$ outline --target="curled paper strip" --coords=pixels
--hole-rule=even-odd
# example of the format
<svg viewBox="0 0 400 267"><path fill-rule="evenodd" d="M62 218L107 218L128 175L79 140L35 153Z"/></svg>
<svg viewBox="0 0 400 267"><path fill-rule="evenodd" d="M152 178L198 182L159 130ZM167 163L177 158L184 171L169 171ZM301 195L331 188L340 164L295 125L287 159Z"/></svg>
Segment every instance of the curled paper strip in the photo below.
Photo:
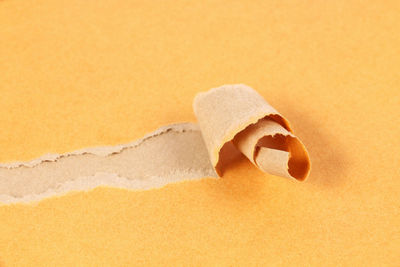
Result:
<svg viewBox="0 0 400 267"><path fill-rule="evenodd" d="M310 169L310 163L307 151L299 139L292 134L288 121L271 106L253 89L244 85L226 85L197 95L194 101L194 110L213 165L219 175L222 175L226 162L224 158L235 153L235 147L241 152L254 164L262 170L275 175L303 180L308 176Z"/></svg>
<svg viewBox="0 0 400 267"><path fill-rule="evenodd" d="M253 89L244 85L227 85L196 95L194 102L194 110L199 124L183 123L165 126L132 143L111 147L90 148L64 154L50 154L29 162L19 162L8 164L0 164L0 202L7 203L34 201L72 191L88 190L98 186L106 186L142 190L160 187L172 182L209 177L221 176L229 163L235 156L243 154L261 170L275 175L303 180L309 175L310 163L307 152L301 142L291 131L288 121L272 107Z"/></svg>

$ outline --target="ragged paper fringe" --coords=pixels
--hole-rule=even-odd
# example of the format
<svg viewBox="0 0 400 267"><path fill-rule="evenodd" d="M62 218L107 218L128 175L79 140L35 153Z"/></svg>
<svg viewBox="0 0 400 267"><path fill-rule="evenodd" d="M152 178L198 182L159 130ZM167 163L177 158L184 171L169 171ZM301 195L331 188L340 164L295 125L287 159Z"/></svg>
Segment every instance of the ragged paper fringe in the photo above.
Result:
<svg viewBox="0 0 400 267"><path fill-rule="evenodd" d="M123 145L84 149L64 154L49 154L28 162L17 162L9 164L0 164L0 203L30 202L72 191L80 191L89 190L98 186L106 186L124 188L135 190L143 190L161 187L169 183L206 177L217 177L216 173L221 176L231 158L242 153L255 165L264 171L275 175L303 180L308 176L310 169L310 162L304 146L292 132L288 121L271 106L253 89L244 85L225 85L197 95L193 105L199 126L191 123L174 124L162 127L139 140Z"/></svg>
<svg viewBox="0 0 400 267"><path fill-rule="evenodd" d="M213 165L219 175L222 175L226 162L224 158L235 152L240 151L254 164L266 172L276 175L303 180L308 176L310 169L310 163L307 151L299 139L292 134L289 122L270 105L253 89L244 85L225 85L197 95L194 101L194 110ZM282 137L274 140L278 136Z"/></svg>

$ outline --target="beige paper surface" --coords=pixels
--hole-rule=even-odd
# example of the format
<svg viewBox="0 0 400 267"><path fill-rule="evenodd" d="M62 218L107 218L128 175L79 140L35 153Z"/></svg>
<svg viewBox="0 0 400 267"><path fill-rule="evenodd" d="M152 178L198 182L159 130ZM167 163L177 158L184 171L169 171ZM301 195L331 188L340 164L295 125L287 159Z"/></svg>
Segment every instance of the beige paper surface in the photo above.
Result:
<svg viewBox="0 0 400 267"><path fill-rule="evenodd" d="M306 150L299 140L291 133L288 121L271 106L253 89L244 85L226 85L197 95L194 101L194 110L200 126L202 134L208 149L211 161L218 174L222 175L225 161L220 158L226 155L220 151L229 150L225 154L233 153L234 146L229 145L230 141L252 162L263 170L276 175L303 180L307 177L310 169L310 164Z"/></svg>
<svg viewBox="0 0 400 267"><path fill-rule="evenodd" d="M33 201L75 190L87 190L99 186L108 186L142 190L160 187L168 183L205 177L217 177L214 168L220 176L232 159L242 153L261 170L275 175L302 180L306 178L310 170L308 155L303 145L291 132L289 123L253 89L244 85L225 85L197 95L193 105L199 125L188 123L184 123L165 126L132 143L118 146L91 148L60 155L51 154L29 162L19 162L8 164L0 164L0 202L8 203Z"/></svg>

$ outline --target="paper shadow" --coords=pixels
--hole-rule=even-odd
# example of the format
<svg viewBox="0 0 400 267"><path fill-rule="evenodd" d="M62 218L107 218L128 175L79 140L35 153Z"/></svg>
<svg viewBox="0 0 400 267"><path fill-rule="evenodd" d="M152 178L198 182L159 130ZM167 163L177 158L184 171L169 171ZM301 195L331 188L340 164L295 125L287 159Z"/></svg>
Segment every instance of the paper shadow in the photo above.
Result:
<svg viewBox="0 0 400 267"><path fill-rule="evenodd" d="M292 105L288 105L280 109L279 109L290 122L295 134L303 142L309 153L311 161L311 172L309 178L304 182L325 187L335 187L340 186L345 182L346 178L347 167L349 162L348 157L345 153L345 146L339 140L325 132L321 126L323 122L319 121L313 119L312 114L307 114L299 110L291 109Z"/></svg>

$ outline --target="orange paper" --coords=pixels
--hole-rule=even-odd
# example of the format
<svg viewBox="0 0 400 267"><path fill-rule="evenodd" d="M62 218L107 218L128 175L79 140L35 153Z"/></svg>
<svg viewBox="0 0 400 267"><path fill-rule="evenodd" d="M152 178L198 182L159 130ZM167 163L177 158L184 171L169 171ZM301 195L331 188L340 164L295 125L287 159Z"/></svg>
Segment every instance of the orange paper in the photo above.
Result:
<svg viewBox="0 0 400 267"><path fill-rule="evenodd" d="M338 266L400 266L399 237L400 139L398 121L400 110L400 83L398 72L400 65L400 13L397 1L372 2L344 1L275 1L209 1L203 2L169 1L29 1L2 0L0 4L0 162L28 161L49 153L61 154L88 147L124 144L140 138L162 125L185 121L196 122L191 103L197 92L225 84L245 83L254 88L288 119L297 137L305 144L312 160L312 170L308 179L301 183L263 173L241 157L227 167L222 179L209 178L173 184L155 190L135 191L102 187L86 192L72 193L30 204L0 205L0 266L194 266Z"/></svg>

